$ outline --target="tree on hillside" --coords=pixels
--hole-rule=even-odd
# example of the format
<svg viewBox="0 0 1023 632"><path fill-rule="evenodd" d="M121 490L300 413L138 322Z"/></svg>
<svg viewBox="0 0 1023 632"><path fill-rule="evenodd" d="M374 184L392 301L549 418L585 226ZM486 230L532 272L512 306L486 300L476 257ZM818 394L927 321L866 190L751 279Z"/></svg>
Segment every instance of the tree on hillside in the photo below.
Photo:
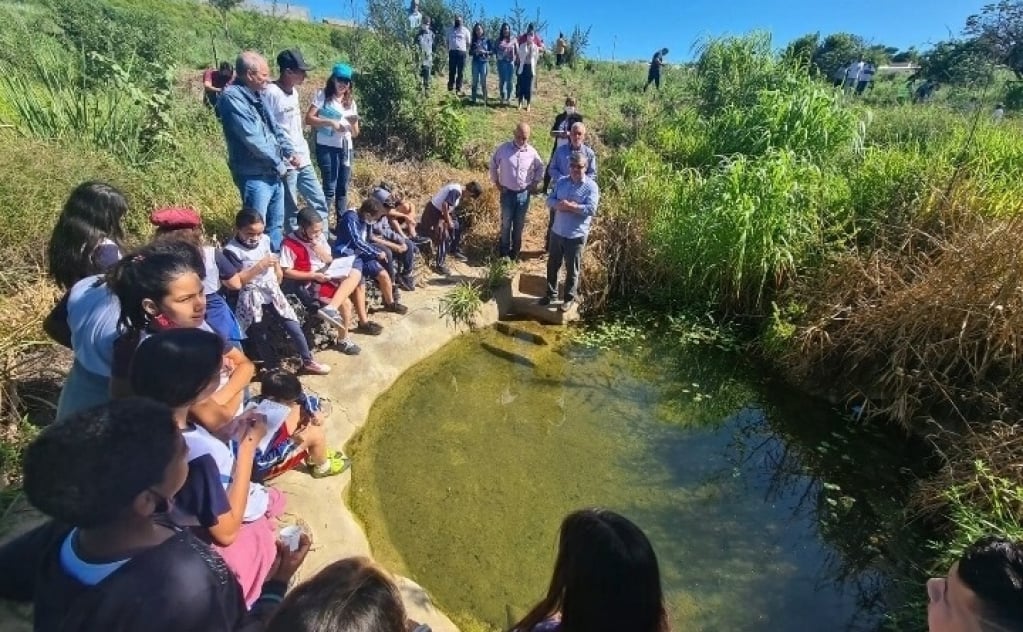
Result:
<svg viewBox="0 0 1023 632"><path fill-rule="evenodd" d="M228 34L228 15L230 11L242 4L243 0L209 0L209 4L218 10L222 16L225 36Z"/></svg>
<svg viewBox="0 0 1023 632"><path fill-rule="evenodd" d="M836 33L827 36L818 47L812 59L813 64L824 77L832 77L837 70L864 57L868 47L860 36L847 33Z"/></svg>
<svg viewBox="0 0 1023 632"><path fill-rule="evenodd" d="M989 57L987 48L977 40L952 40L940 42L920 57L920 69L913 78L921 78L945 84L968 86L987 83L992 79L994 69Z"/></svg>
<svg viewBox="0 0 1023 632"><path fill-rule="evenodd" d="M800 37L789 43L783 53L783 57L789 61L807 66L811 65L819 47L820 43L820 33L814 32Z"/></svg>
<svg viewBox="0 0 1023 632"><path fill-rule="evenodd" d="M1023 79L1023 0L1003 0L997 3L984 6L979 14L972 15L967 20L964 32L968 37L974 38L975 42L993 61L1004 65L1013 71L1018 79Z"/></svg>
<svg viewBox="0 0 1023 632"><path fill-rule="evenodd" d="M585 30L576 24L568 40L568 50L566 58L566 62L573 68L582 59L589 42L590 32L592 27L586 27Z"/></svg>

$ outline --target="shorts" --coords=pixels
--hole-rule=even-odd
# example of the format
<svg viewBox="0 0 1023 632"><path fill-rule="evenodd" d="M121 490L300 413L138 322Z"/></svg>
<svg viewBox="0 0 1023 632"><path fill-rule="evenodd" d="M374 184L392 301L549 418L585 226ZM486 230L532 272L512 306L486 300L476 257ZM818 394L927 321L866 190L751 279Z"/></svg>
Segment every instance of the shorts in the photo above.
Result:
<svg viewBox="0 0 1023 632"><path fill-rule="evenodd" d="M262 482L280 475L296 467L308 458L307 450L294 442L288 429L287 424L283 424L273 438L268 448L264 453L257 454L253 468L251 479L255 482Z"/></svg>

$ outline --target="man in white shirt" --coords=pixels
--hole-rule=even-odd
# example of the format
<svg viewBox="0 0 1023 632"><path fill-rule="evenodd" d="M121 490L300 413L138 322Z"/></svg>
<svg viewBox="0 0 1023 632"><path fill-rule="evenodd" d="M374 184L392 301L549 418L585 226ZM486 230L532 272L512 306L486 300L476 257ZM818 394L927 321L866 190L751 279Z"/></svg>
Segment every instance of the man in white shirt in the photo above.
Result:
<svg viewBox="0 0 1023 632"><path fill-rule="evenodd" d="M269 114L287 135L294 148L294 154L298 159L298 166L288 171L284 178L286 192L284 226L286 232L297 231L298 195L327 223L328 219L328 210L326 198L311 161L309 149L303 127L303 113L297 88L304 82L308 68L299 49L287 49L276 57L281 76L275 81L269 84L261 96Z"/></svg>
<svg viewBox="0 0 1023 632"><path fill-rule="evenodd" d="M471 37L471 31L463 25L461 16L455 16L453 27L448 33L447 39L449 55L449 74L447 88L449 92L453 91L462 92L462 83L468 48Z"/></svg>

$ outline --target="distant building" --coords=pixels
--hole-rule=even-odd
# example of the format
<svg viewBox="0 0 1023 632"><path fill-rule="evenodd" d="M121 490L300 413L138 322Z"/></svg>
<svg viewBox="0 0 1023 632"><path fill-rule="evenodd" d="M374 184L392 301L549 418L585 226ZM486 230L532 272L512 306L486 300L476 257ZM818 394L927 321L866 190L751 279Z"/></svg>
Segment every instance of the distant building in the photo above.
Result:
<svg viewBox="0 0 1023 632"><path fill-rule="evenodd" d="M337 27L348 28L355 28L359 25L353 20L348 20L336 18L322 18L321 22L326 25Z"/></svg>
<svg viewBox="0 0 1023 632"><path fill-rule="evenodd" d="M277 2L262 0L246 0L241 5L242 9L259 13L264 15L302 21L311 21L311 14L308 8L304 6L287 2Z"/></svg>
<svg viewBox="0 0 1023 632"><path fill-rule="evenodd" d="M920 66L911 62L896 62L886 65L877 66L877 75L887 74L892 75L903 74L908 75L914 73L919 70Z"/></svg>

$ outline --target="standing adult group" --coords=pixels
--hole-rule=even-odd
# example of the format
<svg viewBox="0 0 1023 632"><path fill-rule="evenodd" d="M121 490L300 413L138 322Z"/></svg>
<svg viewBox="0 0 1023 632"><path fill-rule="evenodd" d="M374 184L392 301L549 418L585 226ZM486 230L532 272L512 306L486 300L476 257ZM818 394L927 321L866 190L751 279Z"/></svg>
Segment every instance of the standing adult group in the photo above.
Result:
<svg viewBox="0 0 1023 632"><path fill-rule="evenodd" d="M517 36L513 35L510 25L506 23L502 24L495 38L488 35L483 23L476 23L471 30L463 24L461 16L456 16L451 27L446 33L448 56L448 70L447 91L462 94L466 64L471 63L471 101L476 104L481 97L484 105L489 103L487 80L491 61L496 60L498 76L498 90L499 104L508 105L514 96L519 107L530 109L538 61L546 48L534 25L529 24L524 32ZM424 90L428 89L434 37L429 25L429 18L424 16L415 38L415 45L420 62L420 69Z"/></svg>

